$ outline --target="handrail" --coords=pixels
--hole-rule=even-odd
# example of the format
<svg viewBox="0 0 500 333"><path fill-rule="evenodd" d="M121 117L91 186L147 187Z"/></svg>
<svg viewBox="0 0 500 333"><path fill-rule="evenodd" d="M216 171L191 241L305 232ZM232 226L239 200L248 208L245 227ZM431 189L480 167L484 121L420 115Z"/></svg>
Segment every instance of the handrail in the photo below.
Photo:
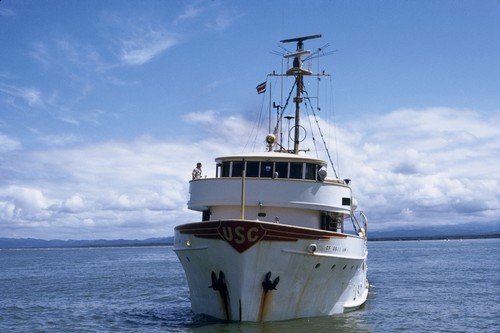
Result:
<svg viewBox="0 0 500 333"><path fill-rule="evenodd" d="M365 229L364 227L365 232L365 236L367 239L368 231L368 220L365 214L361 211L358 213L362 216L363 220L363 222Z"/></svg>
<svg viewBox="0 0 500 333"><path fill-rule="evenodd" d="M350 214L351 220L352 222L353 220L353 226L358 235L362 236L367 239L368 220L366 216L362 211L358 211L359 215L362 217L363 221L363 228L361 227L359 222L354 213L353 211L351 215ZM354 221L356 223L357 227L354 225Z"/></svg>

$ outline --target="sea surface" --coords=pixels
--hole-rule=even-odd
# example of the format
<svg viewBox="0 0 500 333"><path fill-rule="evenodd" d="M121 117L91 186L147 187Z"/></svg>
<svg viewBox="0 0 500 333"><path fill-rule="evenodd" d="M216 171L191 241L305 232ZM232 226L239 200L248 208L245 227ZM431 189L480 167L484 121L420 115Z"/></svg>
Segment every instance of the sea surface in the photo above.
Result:
<svg viewBox="0 0 500 333"><path fill-rule="evenodd" d="M77 248L0 250L0 332L245 332L494 332L500 332L500 239L480 239L476 240L397 241L370 242L368 271L371 287L368 301L362 309L347 314L269 323L223 323L193 316L190 310L189 293L182 268L170 246L157 247Z"/></svg>

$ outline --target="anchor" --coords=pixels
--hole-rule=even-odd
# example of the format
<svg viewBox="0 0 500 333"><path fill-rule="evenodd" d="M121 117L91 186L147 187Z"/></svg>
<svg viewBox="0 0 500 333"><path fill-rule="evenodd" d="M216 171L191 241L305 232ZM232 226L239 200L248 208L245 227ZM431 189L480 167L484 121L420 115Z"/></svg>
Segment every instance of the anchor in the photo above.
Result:
<svg viewBox="0 0 500 333"><path fill-rule="evenodd" d="M268 272L265 277L264 282L263 280L262 285L265 291L277 290L276 287L278 284L280 280L280 278L279 276L274 279L274 281L271 281L271 272Z"/></svg>
<svg viewBox="0 0 500 333"><path fill-rule="evenodd" d="M263 321L271 305L271 300L272 294L268 293L273 290L277 290L276 287L280 280L279 276L274 279L274 281L271 280L271 272L268 272L265 276L264 280L262 283L263 290L260 303L259 310L258 321Z"/></svg>
<svg viewBox="0 0 500 333"><path fill-rule="evenodd" d="M212 284L208 287L216 291L220 291L222 293L227 293L227 288L225 276L223 272L221 270L219 273L219 277L217 278L216 274L213 270L211 273L211 280Z"/></svg>
<svg viewBox="0 0 500 333"><path fill-rule="evenodd" d="M225 275L223 271L219 271L219 277L217 278L216 272L212 271L211 272L211 285L207 288L211 288L215 291L218 291L221 297L223 302L226 319L227 320L231 319L230 318L229 309L229 301L228 296L229 296Z"/></svg>

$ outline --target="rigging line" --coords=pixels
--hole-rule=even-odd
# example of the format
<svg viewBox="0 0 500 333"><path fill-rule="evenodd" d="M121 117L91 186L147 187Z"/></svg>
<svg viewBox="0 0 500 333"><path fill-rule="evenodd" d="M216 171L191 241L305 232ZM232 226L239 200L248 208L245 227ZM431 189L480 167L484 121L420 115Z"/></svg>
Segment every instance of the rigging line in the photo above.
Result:
<svg viewBox="0 0 500 333"><path fill-rule="evenodd" d="M316 115L313 108L312 109L313 115L317 125L318 130L322 139L323 143L324 146L331 165L335 175L337 179L338 177L338 176L334 165L327 145ZM307 98L310 102L310 98L306 90L304 90L304 94L306 95L306 100Z"/></svg>
<svg viewBox="0 0 500 333"><path fill-rule="evenodd" d="M336 159L336 164L339 168L340 167L339 156L339 151L337 133L336 117L335 108L335 99L333 91L333 81L332 76L329 77L330 85L329 83L330 94L327 95L332 97L330 101L331 105L330 109L331 111L331 117L333 120L333 132L335 145ZM339 173L340 175L340 171L339 169Z"/></svg>
<svg viewBox="0 0 500 333"><path fill-rule="evenodd" d="M311 99L308 94L308 93L304 88L305 98L305 103L306 109L308 112L308 116L309 126L311 130L314 147L314 148L316 152L316 157L319 158L319 151L317 148L314 130L312 125L311 122L309 111L309 107L311 109L311 113L314 114L313 107ZM326 144L324 144L325 148L326 150ZM319 125L316 126L319 128ZM309 101L309 103L306 102Z"/></svg>
<svg viewBox="0 0 500 333"><path fill-rule="evenodd" d="M252 127L252 131L248 137L247 144L245 145L245 149L249 144L250 146L250 140L253 140L253 144L251 150L255 150L255 146L257 145L258 129L262 126L263 118L262 114L264 110L265 94L262 98L262 100L260 110L257 120L256 124Z"/></svg>
<svg viewBox="0 0 500 333"><path fill-rule="evenodd" d="M316 102L317 110L320 111L320 98L319 100L320 94L320 89L321 77L319 76L317 76L317 86L316 84L317 90L317 100ZM318 57L317 64L317 73L320 73L320 57ZM329 43L322 47L324 48L330 45L329 44ZM319 53L321 49L322 48L318 49L318 53Z"/></svg>
<svg viewBox="0 0 500 333"><path fill-rule="evenodd" d="M250 134L247 139L247 141L243 147L243 151L247 151L245 150L250 146L250 142L253 138L253 146L250 150L255 150L256 148L258 137L258 129L262 127L263 119L264 104L265 102L266 93L264 93L262 97L260 111L257 117L257 120L252 128ZM267 79L266 77L266 81L267 83Z"/></svg>
<svg viewBox="0 0 500 333"><path fill-rule="evenodd" d="M305 99L305 103L304 103L306 108L309 124L309 128L311 129L311 133L314 149L314 150L316 153L316 157L319 158L318 150L317 147L316 142L315 135L312 124L311 123L311 118L309 112L309 108L313 109L312 103L309 97L307 96ZM303 92L307 95L308 95L306 90L307 89L303 88ZM309 103L306 102L309 101Z"/></svg>
<svg viewBox="0 0 500 333"><path fill-rule="evenodd" d="M281 123L284 112L289 103L291 96L297 83L296 79L286 100L286 102L282 109L279 119L277 119L277 121L273 134L277 136L280 122Z"/></svg>

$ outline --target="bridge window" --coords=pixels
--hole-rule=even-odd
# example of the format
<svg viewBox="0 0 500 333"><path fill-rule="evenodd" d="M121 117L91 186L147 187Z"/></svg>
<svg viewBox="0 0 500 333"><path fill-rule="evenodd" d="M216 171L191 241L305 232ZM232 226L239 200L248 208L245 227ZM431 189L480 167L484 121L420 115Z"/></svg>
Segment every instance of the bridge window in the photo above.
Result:
<svg viewBox="0 0 500 333"><path fill-rule="evenodd" d="M259 162L249 161L246 166L246 176L249 177L259 177Z"/></svg>
<svg viewBox="0 0 500 333"><path fill-rule="evenodd" d="M303 165L303 163L292 162L291 164L290 162L290 177L288 178L297 179L302 179L303 177L302 169Z"/></svg>
<svg viewBox="0 0 500 333"><path fill-rule="evenodd" d="M277 174L277 178L288 178L288 162L276 162L275 165L275 171Z"/></svg>
<svg viewBox="0 0 500 333"><path fill-rule="evenodd" d="M261 170L260 177L267 178L272 178L273 174L273 162L261 162Z"/></svg>
<svg viewBox="0 0 500 333"><path fill-rule="evenodd" d="M243 167L243 161L233 161L232 164L232 170L231 177L242 177Z"/></svg>
<svg viewBox="0 0 500 333"><path fill-rule="evenodd" d="M296 179L300 179L317 180L317 175L320 165L311 163L295 162L282 162L260 161L246 161L246 176L249 177L274 178L287 179L285 178ZM242 177L244 165L242 161L224 161L224 162L217 164L217 177Z"/></svg>
<svg viewBox="0 0 500 333"><path fill-rule="evenodd" d="M305 179L316 180L317 170L317 166L314 164L306 163L305 172Z"/></svg>
<svg viewBox="0 0 500 333"><path fill-rule="evenodd" d="M230 162L223 162L222 165L221 177L229 177L230 175Z"/></svg>

